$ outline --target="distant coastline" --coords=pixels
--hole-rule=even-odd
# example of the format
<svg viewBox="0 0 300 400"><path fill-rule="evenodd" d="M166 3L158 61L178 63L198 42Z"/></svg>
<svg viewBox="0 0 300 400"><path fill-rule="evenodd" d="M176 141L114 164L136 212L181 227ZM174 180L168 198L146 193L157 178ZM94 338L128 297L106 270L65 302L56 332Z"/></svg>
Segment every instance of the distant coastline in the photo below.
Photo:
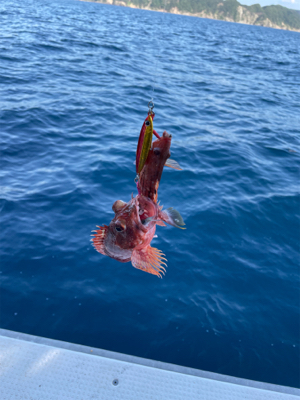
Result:
<svg viewBox="0 0 300 400"><path fill-rule="evenodd" d="M278 5L262 7L258 4L247 6L241 4L236 0L212 0L209 5L203 0L199 0L196 5L190 0L80 0L91 2L142 9L204 18L213 19L246 24L300 32L300 12L283 7Z"/></svg>

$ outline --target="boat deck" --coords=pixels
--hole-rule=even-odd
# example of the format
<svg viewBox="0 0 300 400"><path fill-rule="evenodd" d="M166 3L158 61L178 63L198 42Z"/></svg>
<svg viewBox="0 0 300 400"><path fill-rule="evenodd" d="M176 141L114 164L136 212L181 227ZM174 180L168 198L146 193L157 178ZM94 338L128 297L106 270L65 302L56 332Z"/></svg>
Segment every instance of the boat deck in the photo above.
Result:
<svg viewBox="0 0 300 400"><path fill-rule="evenodd" d="M69 343L29 335L11 331L0 329L0 400L90 400L94 399L117 400L151 400L167 399L174 400L185 399L192 400L196 399L215 400L294 400L300 398L300 390L286 387L251 381L212 373L107 351Z"/></svg>

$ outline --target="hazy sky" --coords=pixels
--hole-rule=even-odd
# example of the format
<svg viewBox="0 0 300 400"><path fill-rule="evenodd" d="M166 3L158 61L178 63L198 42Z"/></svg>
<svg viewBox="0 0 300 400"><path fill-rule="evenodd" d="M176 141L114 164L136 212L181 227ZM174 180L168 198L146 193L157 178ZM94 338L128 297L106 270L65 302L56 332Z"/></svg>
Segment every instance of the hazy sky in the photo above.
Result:
<svg viewBox="0 0 300 400"><path fill-rule="evenodd" d="M256 0L258 1L250 0L238 0L241 4L248 5L259 4L262 6L273 5L277 5L277 4L285 7L293 9L300 10L300 0Z"/></svg>

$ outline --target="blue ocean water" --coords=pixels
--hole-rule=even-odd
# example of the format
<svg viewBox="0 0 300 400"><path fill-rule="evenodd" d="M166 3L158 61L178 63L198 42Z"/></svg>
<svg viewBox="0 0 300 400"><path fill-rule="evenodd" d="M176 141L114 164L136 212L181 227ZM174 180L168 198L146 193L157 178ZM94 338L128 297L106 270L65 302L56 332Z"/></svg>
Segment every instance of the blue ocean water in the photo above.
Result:
<svg viewBox="0 0 300 400"><path fill-rule="evenodd" d="M299 33L211 20L75 1L41 0L2 0L0 4L0 128L1 136L0 177L1 266L0 327L8 329L68 341L239 377L299 387L299 262L300 46ZM155 104L155 129L161 133L166 130L173 135L172 156L183 167L183 171L164 170L159 190L161 205L178 208L187 225L187 231L159 226L152 245L163 251L168 259L167 273L162 280L97 253L90 244L90 234L97 224L108 224L113 217L112 204L117 198L128 202L132 192L136 195L134 159L139 131L147 112L147 103L153 97Z"/></svg>

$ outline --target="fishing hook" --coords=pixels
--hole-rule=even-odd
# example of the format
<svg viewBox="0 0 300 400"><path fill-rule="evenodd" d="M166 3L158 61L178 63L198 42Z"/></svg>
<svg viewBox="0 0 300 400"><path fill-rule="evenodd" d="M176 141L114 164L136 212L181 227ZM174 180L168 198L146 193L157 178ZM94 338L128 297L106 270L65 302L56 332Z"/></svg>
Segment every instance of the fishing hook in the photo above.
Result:
<svg viewBox="0 0 300 400"><path fill-rule="evenodd" d="M149 114L153 114L153 110L154 106L153 98L150 98L152 99L148 102Z"/></svg>

